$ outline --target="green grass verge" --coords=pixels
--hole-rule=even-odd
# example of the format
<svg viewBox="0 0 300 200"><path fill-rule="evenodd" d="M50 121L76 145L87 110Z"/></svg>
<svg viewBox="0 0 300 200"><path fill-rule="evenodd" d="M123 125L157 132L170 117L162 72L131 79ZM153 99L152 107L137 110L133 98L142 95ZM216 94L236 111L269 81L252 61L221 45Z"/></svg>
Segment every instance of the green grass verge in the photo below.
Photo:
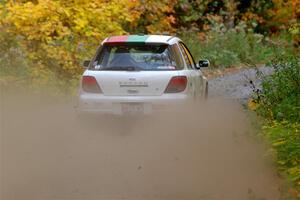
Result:
<svg viewBox="0 0 300 200"><path fill-rule="evenodd" d="M290 184L287 194L283 194L284 198L282 199L292 199L292 197L296 198L300 198L300 123L293 123L286 121L279 122L275 121L272 121L263 126L263 130L262 132L265 137L270 141L271 145L271 151L275 159L279 169L283 172L284 176Z"/></svg>

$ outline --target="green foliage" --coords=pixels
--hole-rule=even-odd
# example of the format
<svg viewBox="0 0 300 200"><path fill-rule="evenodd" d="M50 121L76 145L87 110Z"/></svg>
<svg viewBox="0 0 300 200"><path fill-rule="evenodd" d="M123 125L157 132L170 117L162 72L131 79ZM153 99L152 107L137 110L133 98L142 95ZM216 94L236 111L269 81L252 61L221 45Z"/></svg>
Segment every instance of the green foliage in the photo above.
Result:
<svg viewBox="0 0 300 200"><path fill-rule="evenodd" d="M191 27L202 28L199 26L202 26L205 22L205 17L206 11L208 7L208 4L212 2L211 0L199 0L195 1L185 0L179 0L177 5L176 3L174 8L176 12L175 11L177 22L176 26L178 27L193 28ZM184 14L186 13L190 13L188 15Z"/></svg>
<svg viewBox="0 0 300 200"><path fill-rule="evenodd" d="M267 138L271 141L273 153L277 160L277 163L282 171L284 171L288 176L290 180L296 183L296 187L300 189L300 122L292 123L287 121L279 122L274 121L263 127L263 132ZM298 193L298 194L300 198L300 193Z"/></svg>
<svg viewBox="0 0 300 200"><path fill-rule="evenodd" d="M225 67L247 63L265 63L279 53L286 52L290 47L290 43L285 39L273 39L255 32L257 26L272 27L268 22L278 21L279 25L290 31L289 36L296 42L299 38L299 23L295 23L293 19L299 15L297 8L299 1L267 0L260 1L254 0L250 2L246 1L226 0L219 1L213 0L151 0L147 1L135 0L114 0L110 1L100 0L93 1L83 0L74 1L66 0L0 0L0 38L1 42L0 51L1 83L11 79L25 80L34 87L45 85L57 85L58 89L74 88L82 71L80 65L82 60L90 58L101 40L107 36L131 33L179 33L191 49L197 60L201 58L208 58L214 67ZM276 26L274 30L282 29ZM287 11L290 15L284 15ZM293 27L288 26L293 23Z"/></svg>
<svg viewBox="0 0 300 200"><path fill-rule="evenodd" d="M268 118L278 120L288 120L292 122L300 122L300 66L299 62L300 57L296 55L297 56L289 56L279 57L273 60L270 64L275 70L273 74L265 79L262 84L262 92L258 95L257 100L259 103L258 112L262 115Z"/></svg>
<svg viewBox="0 0 300 200"><path fill-rule="evenodd" d="M280 53L285 52L290 54L294 49L287 39L271 39L260 34L256 34L251 30L247 30L245 24L241 24L232 29L228 29L222 24L215 24L211 31L210 31L203 36L203 34L196 34L193 32L187 32L181 36L195 56L195 59L205 58L210 60L213 67L227 67L248 64L252 64L265 63L277 56ZM282 45L283 42L285 46Z"/></svg>
<svg viewBox="0 0 300 200"><path fill-rule="evenodd" d="M274 73L263 80L262 85L262 90L255 93L255 100L258 104L257 109L258 114L266 118L267 122L263 130L264 134L272 144L272 148L278 164L281 170L287 174L290 180L294 182L296 187L295 191L299 191L300 187L300 58L298 54L294 55L286 54L286 52L279 52L282 53L279 55L268 64L274 68ZM294 194L298 197L300 197L300 192Z"/></svg>

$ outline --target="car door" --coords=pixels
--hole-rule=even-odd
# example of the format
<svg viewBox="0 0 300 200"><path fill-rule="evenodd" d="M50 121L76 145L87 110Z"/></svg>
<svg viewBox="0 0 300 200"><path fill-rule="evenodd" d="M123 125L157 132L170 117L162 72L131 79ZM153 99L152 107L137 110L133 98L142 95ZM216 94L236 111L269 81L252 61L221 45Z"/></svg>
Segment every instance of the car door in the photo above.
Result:
<svg viewBox="0 0 300 200"><path fill-rule="evenodd" d="M183 56L188 68L190 76L191 76L191 84L190 86L194 97L196 98L202 96L203 92L203 76L201 71L196 69L196 65L194 60L190 52L184 43L180 42L179 45L182 52Z"/></svg>

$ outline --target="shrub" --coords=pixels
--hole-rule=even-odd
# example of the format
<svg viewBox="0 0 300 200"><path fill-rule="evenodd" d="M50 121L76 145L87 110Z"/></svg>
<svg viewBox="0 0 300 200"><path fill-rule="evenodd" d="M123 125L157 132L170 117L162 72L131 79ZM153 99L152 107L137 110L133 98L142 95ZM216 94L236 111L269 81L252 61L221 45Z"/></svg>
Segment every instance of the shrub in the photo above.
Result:
<svg viewBox="0 0 300 200"><path fill-rule="evenodd" d="M293 191L299 191L300 187L300 68L299 64L300 64L299 56L285 55L281 55L268 64L274 68L274 73L263 80L262 85L262 91L256 92L256 97L255 98L258 103L257 111L259 114L267 119L266 124L263 129L263 133L272 144L271 148L273 151L280 169L288 175L289 179L295 183ZM298 192L294 194L298 197L300 197L300 193Z"/></svg>
<svg viewBox="0 0 300 200"><path fill-rule="evenodd" d="M26 61L25 61L23 52L21 48L20 47L18 39L11 34L8 33L1 30L0 35L0 86L5 86L9 84L9 82L13 81L15 85L16 84L24 83L25 80L28 75L28 69Z"/></svg>
<svg viewBox="0 0 300 200"><path fill-rule="evenodd" d="M293 50L292 43L288 41L291 39L287 37L283 38L281 35L271 39L260 34L256 34L251 30L246 30L246 26L242 23L239 25L232 29L226 29L224 25L220 24L216 25L212 30L204 34L200 33L199 35L195 34L195 31L186 31L186 33L181 35L184 41L191 50L196 60L203 58L209 59L213 67L228 67L249 64L262 64L267 62L282 53L292 54ZM287 36L289 34L281 34Z"/></svg>
<svg viewBox="0 0 300 200"><path fill-rule="evenodd" d="M273 60L270 64L274 69L274 74L264 79L262 86L262 91L259 95L258 98L259 105L258 112L262 115L270 119L283 120L283 119L288 120L292 122L300 122L300 71L299 56L290 56L286 57L280 57Z"/></svg>

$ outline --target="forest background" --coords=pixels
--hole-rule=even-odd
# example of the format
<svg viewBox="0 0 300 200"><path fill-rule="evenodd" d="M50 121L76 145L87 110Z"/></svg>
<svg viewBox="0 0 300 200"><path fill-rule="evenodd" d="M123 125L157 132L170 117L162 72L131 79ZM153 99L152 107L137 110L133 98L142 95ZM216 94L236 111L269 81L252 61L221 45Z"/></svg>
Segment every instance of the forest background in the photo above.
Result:
<svg viewBox="0 0 300 200"><path fill-rule="evenodd" d="M32 92L56 95L75 95L80 76L84 69L81 65L83 60L90 59L101 41L108 36L124 34L167 34L180 36L191 50L196 61L203 58L209 59L211 63L211 71L234 67L248 67L269 66L274 68L274 74L264 79L262 85L262 89L254 89L253 96L249 106L263 119L262 135L267 138L270 143L270 148L278 167L290 183L290 192L296 198L300 198L300 62L299 54L300 38L300 0L148 0L4 0L0 0L0 84L1 94L6 91L19 89Z"/></svg>

